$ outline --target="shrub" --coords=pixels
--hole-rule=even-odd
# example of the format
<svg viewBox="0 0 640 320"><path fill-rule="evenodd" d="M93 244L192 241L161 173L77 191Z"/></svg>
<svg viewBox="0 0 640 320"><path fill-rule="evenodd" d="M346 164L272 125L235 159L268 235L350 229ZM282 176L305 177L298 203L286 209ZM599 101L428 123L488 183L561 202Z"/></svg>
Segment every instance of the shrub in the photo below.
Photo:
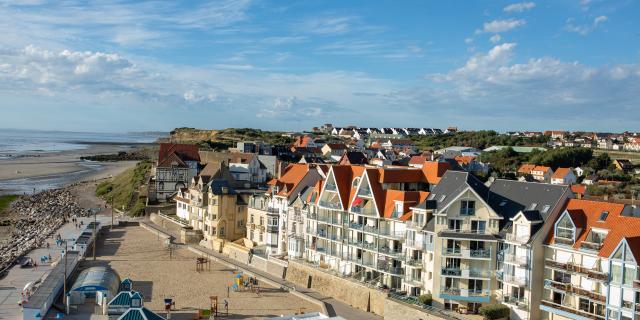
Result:
<svg viewBox="0 0 640 320"><path fill-rule="evenodd" d="M430 306L432 302L432 295L430 294L423 294L418 297L418 299L421 303L425 305L429 305Z"/></svg>
<svg viewBox="0 0 640 320"><path fill-rule="evenodd" d="M504 305L500 304L494 304L492 305L488 305L480 307L479 311L481 315L483 315L485 319L490 320L494 320L501 319L509 317L510 313L510 308Z"/></svg>
<svg viewBox="0 0 640 320"><path fill-rule="evenodd" d="M98 185L95 192L97 196L101 196L106 194L112 191L113 187L111 183L109 182L103 182L99 184Z"/></svg>

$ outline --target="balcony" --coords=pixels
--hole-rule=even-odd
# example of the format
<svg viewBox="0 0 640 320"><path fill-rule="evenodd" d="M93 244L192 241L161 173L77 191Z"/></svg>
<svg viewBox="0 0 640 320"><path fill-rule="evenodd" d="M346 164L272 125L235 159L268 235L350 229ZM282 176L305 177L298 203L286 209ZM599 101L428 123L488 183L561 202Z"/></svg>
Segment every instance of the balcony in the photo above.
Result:
<svg viewBox="0 0 640 320"><path fill-rule="evenodd" d="M343 209L340 203L325 201L319 201L319 206L322 207L330 209L339 210Z"/></svg>
<svg viewBox="0 0 640 320"><path fill-rule="evenodd" d="M529 304L528 305L528 300L524 297L503 296L503 300L502 298L503 303L508 304L514 306L522 310L528 310Z"/></svg>
<svg viewBox="0 0 640 320"><path fill-rule="evenodd" d="M422 259L420 259L408 258L405 263L409 266L416 267L422 267L423 262Z"/></svg>
<svg viewBox="0 0 640 320"><path fill-rule="evenodd" d="M602 247L602 243L593 242L589 242L585 240L581 244L581 249L591 250L596 251L600 251L600 250Z"/></svg>
<svg viewBox="0 0 640 320"><path fill-rule="evenodd" d="M556 303L552 301L546 300L542 300L541 303L540 309L547 312L555 314L564 315L570 314L571 315L577 315L584 318L597 320L606 319L604 314L599 315L590 313L568 306Z"/></svg>
<svg viewBox="0 0 640 320"><path fill-rule="evenodd" d="M337 189L336 185L331 183L327 183L325 186L325 190L327 191L331 191L336 192L337 190Z"/></svg>
<svg viewBox="0 0 640 320"><path fill-rule="evenodd" d="M489 302L490 296L490 290L482 289L465 289L453 287L440 287L440 298L454 300L459 300L475 302Z"/></svg>
<svg viewBox="0 0 640 320"><path fill-rule="evenodd" d="M378 265L377 270L384 272L389 273L393 275L404 275L404 269L400 267L395 267L388 265L380 264L382 265Z"/></svg>
<svg viewBox="0 0 640 320"><path fill-rule="evenodd" d="M529 264L529 260L527 256L520 256L513 254L505 254L504 257L504 262L510 264L516 265L522 267L527 267Z"/></svg>
<svg viewBox="0 0 640 320"><path fill-rule="evenodd" d="M603 281L608 281L608 274L603 272L597 271L570 263L564 263L553 261L555 260L545 259L545 266L552 268L559 269L565 271L579 273L587 276L592 279Z"/></svg>
<svg viewBox="0 0 640 320"><path fill-rule="evenodd" d="M400 248L395 248L395 249L387 247L381 247L377 249L379 253L389 256L399 259L404 259L404 254L402 249Z"/></svg>
<svg viewBox="0 0 640 320"><path fill-rule="evenodd" d="M503 274L502 277L502 281L506 283L512 284L521 287L526 287L528 284L528 280L524 277Z"/></svg>
<svg viewBox="0 0 640 320"><path fill-rule="evenodd" d="M560 282L548 279L544 279L544 287L548 289L558 290L573 294L580 296L589 298L595 301L601 302L602 303L606 303L606 297L600 293L590 290L585 289L578 286L575 286L569 283Z"/></svg>
<svg viewBox="0 0 640 320"><path fill-rule="evenodd" d="M276 225L267 225L266 228L266 232L271 233L277 233L278 231L278 226Z"/></svg>
<svg viewBox="0 0 640 320"><path fill-rule="evenodd" d="M574 242L575 241L571 238L565 238L557 236L554 238L555 243L563 245L572 246L573 246Z"/></svg>
<svg viewBox="0 0 640 320"><path fill-rule="evenodd" d="M304 235L300 233L294 232L289 234L289 238L295 239L298 240L302 240L304 239Z"/></svg>
<svg viewBox="0 0 640 320"><path fill-rule="evenodd" d="M528 235L522 235L510 233L506 234L506 240L510 242L512 242L520 244L526 244L529 240L530 236Z"/></svg>
<svg viewBox="0 0 640 320"><path fill-rule="evenodd" d="M415 287L423 287L423 282L421 278L417 277L412 277L408 276L403 279L404 283L408 284Z"/></svg>
<svg viewBox="0 0 640 320"><path fill-rule="evenodd" d="M422 230L422 229L425 225L424 221L418 221L420 222L412 221L407 221L406 223L406 227L407 229L418 230Z"/></svg>
<svg viewBox="0 0 640 320"><path fill-rule="evenodd" d="M413 239L407 239L404 245L409 248L422 251L426 250L427 245L426 244L425 242L417 241Z"/></svg>
<svg viewBox="0 0 640 320"><path fill-rule="evenodd" d="M351 212L361 215L375 216L376 214L375 210L371 208L361 207L356 206L352 206L351 208Z"/></svg>
<svg viewBox="0 0 640 320"><path fill-rule="evenodd" d="M460 277L467 278L471 277L472 278L484 278L486 279L491 278L492 274L491 270L477 269L477 268L443 267L441 270L441 275L444 276Z"/></svg>
<svg viewBox="0 0 640 320"><path fill-rule="evenodd" d="M371 190L369 188L365 187L361 187L358 191L357 195L360 196L368 197L372 197Z"/></svg>
<svg viewBox="0 0 640 320"><path fill-rule="evenodd" d="M459 257L469 259L487 259L491 258L491 250L485 249L471 249L449 248L442 248L442 255L445 256Z"/></svg>

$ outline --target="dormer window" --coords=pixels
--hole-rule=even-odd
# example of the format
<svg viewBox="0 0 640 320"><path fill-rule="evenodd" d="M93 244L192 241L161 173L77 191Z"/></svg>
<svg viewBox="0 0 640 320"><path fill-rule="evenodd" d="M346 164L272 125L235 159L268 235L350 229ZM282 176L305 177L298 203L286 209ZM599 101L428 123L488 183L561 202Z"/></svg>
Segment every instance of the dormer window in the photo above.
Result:
<svg viewBox="0 0 640 320"><path fill-rule="evenodd" d="M599 217L599 221L603 222L604 221L605 221L609 213L608 211L603 211L600 215Z"/></svg>
<svg viewBox="0 0 640 320"><path fill-rule="evenodd" d="M360 181L360 177L357 177L353 179L352 184L352 188L355 188L353 189L357 188L357 185L358 187Z"/></svg>
<svg viewBox="0 0 640 320"><path fill-rule="evenodd" d="M545 205L542 210L541 213L545 214L548 213L549 209L550 209L550 205Z"/></svg>
<svg viewBox="0 0 640 320"><path fill-rule="evenodd" d="M607 232L602 230L596 230L592 229L589 233L586 238L582 243L581 248L599 251L601 248L605 238L607 234Z"/></svg>
<svg viewBox="0 0 640 320"><path fill-rule="evenodd" d="M440 202L444 201L446 197L446 195L441 195L439 199Z"/></svg>
<svg viewBox="0 0 640 320"><path fill-rule="evenodd" d="M555 241L559 244L572 245L575 241L575 227L569 215L565 213L556 224L555 237Z"/></svg>
<svg viewBox="0 0 640 320"><path fill-rule="evenodd" d="M528 206L528 211L532 211L535 210L536 206L537 208L537 203L531 203L529 207Z"/></svg>

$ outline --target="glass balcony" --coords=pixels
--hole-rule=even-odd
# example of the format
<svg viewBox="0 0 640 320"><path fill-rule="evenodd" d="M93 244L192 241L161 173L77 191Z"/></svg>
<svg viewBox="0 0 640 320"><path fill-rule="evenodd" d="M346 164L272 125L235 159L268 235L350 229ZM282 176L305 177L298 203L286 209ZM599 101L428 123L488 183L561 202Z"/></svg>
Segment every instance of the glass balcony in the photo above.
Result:
<svg viewBox="0 0 640 320"><path fill-rule="evenodd" d="M469 259L487 259L491 258L491 249L472 249L450 248L446 248L446 247L442 249L442 255L445 256L459 257Z"/></svg>
<svg viewBox="0 0 640 320"><path fill-rule="evenodd" d="M403 280L405 283L415 287L423 287L423 282L421 278L419 277L414 277L408 276L403 279Z"/></svg>
<svg viewBox="0 0 640 320"><path fill-rule="evenodd" d="M504 296L503 297L503 303L515 306L522 310L528 310L528 306L529 306L528 300L524 297Z"/></svg>
<svg viewBox="0 0 640 320"><path fill-rule="evenodd" d="M441 270L441 276L450 276L468 278L470 277L475 278L491 278L492 272L489 270L474 268L447 267L443 267Z"/></svg>
<svg viewBox="0 0 640 320"><path fill-rule="evenodd" d="M319 201L319 206L322 207L330 209L334 209L341 210L342 207L340 203L336 202L323 201Z"/></svg>
<svg viewBox="0 0 640 320"><path fill-rule="evenodd" d="M337 189L336 185L331 183L327 183L325 186L325 190L330 191L336 192L337 190Z"/></svg>
<svg viewBox="0 0 640 320"><path fill-rule="evenodd" d="M422 259L407 258L406 262L405 263L410 266L415 267L422 267L423 262Z"/></svg>
<svg viewBox="0 0 640 320"><path fill-rule="evenodd" d="M456 298L465 297L476 297L489 298L490 294L490 290L484 289L466 289L455 287L446 287L444 286L440 288L440 294L448 296L455 300Z"/></svg>
<svg viewBox="0 0 640 320"><path fill-rule="evenodd" d="M504 262L511 264L517 265L521 267L525 267L529 265L529 260L527 256L520 256L513 254L505 254L504 257Z"/></svg>
<svg viewBox="0 0 640 320"><path fill-rule="evenodd" d="M502 277L502 281L506 282L507 283L516 285L520 287L524 287L528 285L528 281L526 277L515 276L513 275L503 274Z"/></svg>
<svg viewBox="0 0 640 320"><path fill-rule="evenodd" d="M377 270L384 272L389 273L393 275L403 275L404 273L404 269L400 267L394 267L390 265L386 265L382 264L383 265L378 265Z"/></svg>

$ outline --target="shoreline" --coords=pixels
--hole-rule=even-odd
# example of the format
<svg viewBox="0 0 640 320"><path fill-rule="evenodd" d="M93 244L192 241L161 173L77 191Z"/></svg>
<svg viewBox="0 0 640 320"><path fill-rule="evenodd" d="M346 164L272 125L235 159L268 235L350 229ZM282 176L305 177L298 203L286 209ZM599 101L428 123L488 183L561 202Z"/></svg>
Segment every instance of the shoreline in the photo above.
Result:
<svg viewBox="0 0 640 320"><path fill-rule="evenodd" d="M46 190L68 186L76 182L93 180L97 177L114 176L130 167L134 166L137 161L97 161L81 160L79 157L108 154L112 154L124 151L130 152L142 147L138 144L121 144L101 143L85 149L59 151L26 155L16 158L0 160L0 195L13 194L21 195Z"/></svg>

